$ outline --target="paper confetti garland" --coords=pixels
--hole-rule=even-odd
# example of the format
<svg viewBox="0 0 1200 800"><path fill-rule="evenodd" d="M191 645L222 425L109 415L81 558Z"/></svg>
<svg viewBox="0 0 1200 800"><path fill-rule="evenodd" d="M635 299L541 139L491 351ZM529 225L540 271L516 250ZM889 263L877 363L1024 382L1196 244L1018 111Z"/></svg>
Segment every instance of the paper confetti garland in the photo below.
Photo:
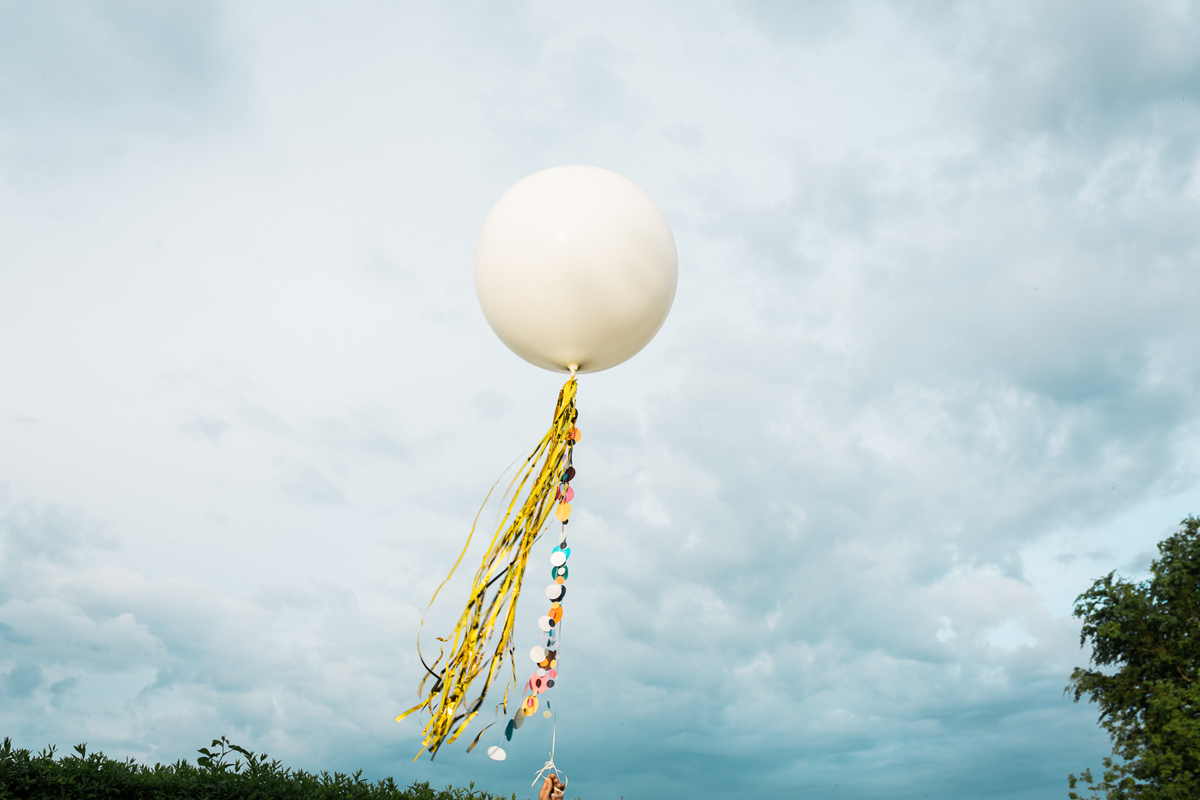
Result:
<svg viewBox="0 0 1200 800"><path fill-rule="evenodd" d="M560 503L556 514L563 524L558 545L550 553L551 577L556 581L547 587L546 593L552 602L548 613L537 620L538 629L546 635L544 645L533 646L528 654L537 667L525 685L521 702L514 717L507 722L504 732L505 739L511 741L514 731L520 728L526 717L531 716L538 711L539 696L556 687L559 679L557 637L563 614L562 600L566 591L565 582L569 572L567 562L571 555L571 549L567 544L566 532L571 509L569 504L575 493L568 483L576 476L573 464L573 446L582 436L575 427L570 433L565 468L562 472L555 496ZM550 769L561 772L553 763L554 749L552 740L551 757L539 775ZM548 719L554 719L548 698L542 716Z"/></svg>

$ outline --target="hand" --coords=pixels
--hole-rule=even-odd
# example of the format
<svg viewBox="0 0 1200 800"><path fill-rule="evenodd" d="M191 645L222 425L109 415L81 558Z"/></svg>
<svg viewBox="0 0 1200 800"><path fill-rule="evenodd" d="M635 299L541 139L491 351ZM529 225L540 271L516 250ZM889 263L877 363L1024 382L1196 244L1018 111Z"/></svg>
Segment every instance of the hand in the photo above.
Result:
<svg viewBox="0 0 1200 800"><path fill-rule="evenodd" d="M544 781L538 796L538 800L562 800L565 785L559 782L556 775L550 774Z"/></svg>

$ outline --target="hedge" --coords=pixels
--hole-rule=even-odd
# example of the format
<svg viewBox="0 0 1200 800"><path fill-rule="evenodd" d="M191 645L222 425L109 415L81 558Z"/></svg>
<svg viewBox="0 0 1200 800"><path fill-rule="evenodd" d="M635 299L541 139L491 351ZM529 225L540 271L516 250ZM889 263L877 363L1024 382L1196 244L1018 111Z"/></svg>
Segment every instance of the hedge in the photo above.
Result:
<svg viewBox="0 0 1200 800"><path fill-rule="evenodd" d="M373 783L361 778L361 769L353 775L323 772L314 774L282 767L280 763L231 743L224 737L213 741L210 749L200 747L196 765L181 760L171 765L146 766L129 759L118 762L99 753L87 753L85 744L75 745L75 754L54 759L55 747L51 745L36 755L27 750L15 749L7 736L0 751L0 800L92 800L302 800L503 800L498 796L468 788L431 789L427 782L400 788L391 777Z"/></svg>

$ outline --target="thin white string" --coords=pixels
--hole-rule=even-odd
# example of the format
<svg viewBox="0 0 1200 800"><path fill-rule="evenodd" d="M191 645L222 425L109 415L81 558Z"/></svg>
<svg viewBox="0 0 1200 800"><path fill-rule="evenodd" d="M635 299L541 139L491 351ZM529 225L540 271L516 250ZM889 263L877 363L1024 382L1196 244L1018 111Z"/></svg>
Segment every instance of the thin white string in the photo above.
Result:
<svg viewBox="0 0 1200 800"><path fill-rule="evenodd" d="M536 786L539 780L544 780L546 772L553 771L559 778L561 784L565 787L567 783L565 775L554 763L556 741L557 705L552 709L552 745L550 753L550 759L546 762L541 770L536 774L531 786ZM557 691L561 676L562 638L562 623L561 619L556 626L558 654L556 669L556 676L554 690L555 700L557 704Z"/></svg>
<svg viewBox="0 0 1200 800"><path fill-rule="evenodd" d="M560 768L554 763L556 747L557 705L552 709L552 742L549 760L544 765L536 774L531 786L536 786L539 780L544 780L547 772L552 772L558 776L563 787L567 785L567 778ZM557 656L555 669L556 673L554 692L554 699L557 704L557 690L561 676L562 642L562 620L561 617L554 629L557 649ZM561 527L565 528L565 524Z"/></svg>

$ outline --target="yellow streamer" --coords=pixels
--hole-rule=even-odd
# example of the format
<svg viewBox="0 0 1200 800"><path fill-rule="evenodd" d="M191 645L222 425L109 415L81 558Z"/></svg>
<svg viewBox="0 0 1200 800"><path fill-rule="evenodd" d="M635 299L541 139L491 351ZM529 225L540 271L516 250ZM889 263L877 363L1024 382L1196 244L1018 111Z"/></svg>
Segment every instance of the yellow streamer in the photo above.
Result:
<svg viewBox="0 0 1200 800"><path fill-rule="evenodd" d="M439 671L445 648L430 667L421 656L426 672L417 693L424 693L426 681L433 676L433 685L422 702L397 717L397 721L425 708L432 715L425 727L422 745L434 758L442 745L455 742L479 712L491 683L502 665L505 653L510 655L517 601L530 551L554 508L554 492L563 474L569 434L574 425L576 382L573 374L560 392L552 425L512 481L517 486L473 581L470 598L451 635L437 640L450 645L450 656ZM465 546L449 575L435 591L430 606L461 563L478 523L478 513ZM486 678L478 695L468 703L467 696L470 686L486 669ZM496 644L490 655L486 651L498 621L501 622ZM518 503L527 484L530 489L518 509ZM488 590L499 581L499 586L488 600ZM507 714L508 690L501 704Z"/></svg>

